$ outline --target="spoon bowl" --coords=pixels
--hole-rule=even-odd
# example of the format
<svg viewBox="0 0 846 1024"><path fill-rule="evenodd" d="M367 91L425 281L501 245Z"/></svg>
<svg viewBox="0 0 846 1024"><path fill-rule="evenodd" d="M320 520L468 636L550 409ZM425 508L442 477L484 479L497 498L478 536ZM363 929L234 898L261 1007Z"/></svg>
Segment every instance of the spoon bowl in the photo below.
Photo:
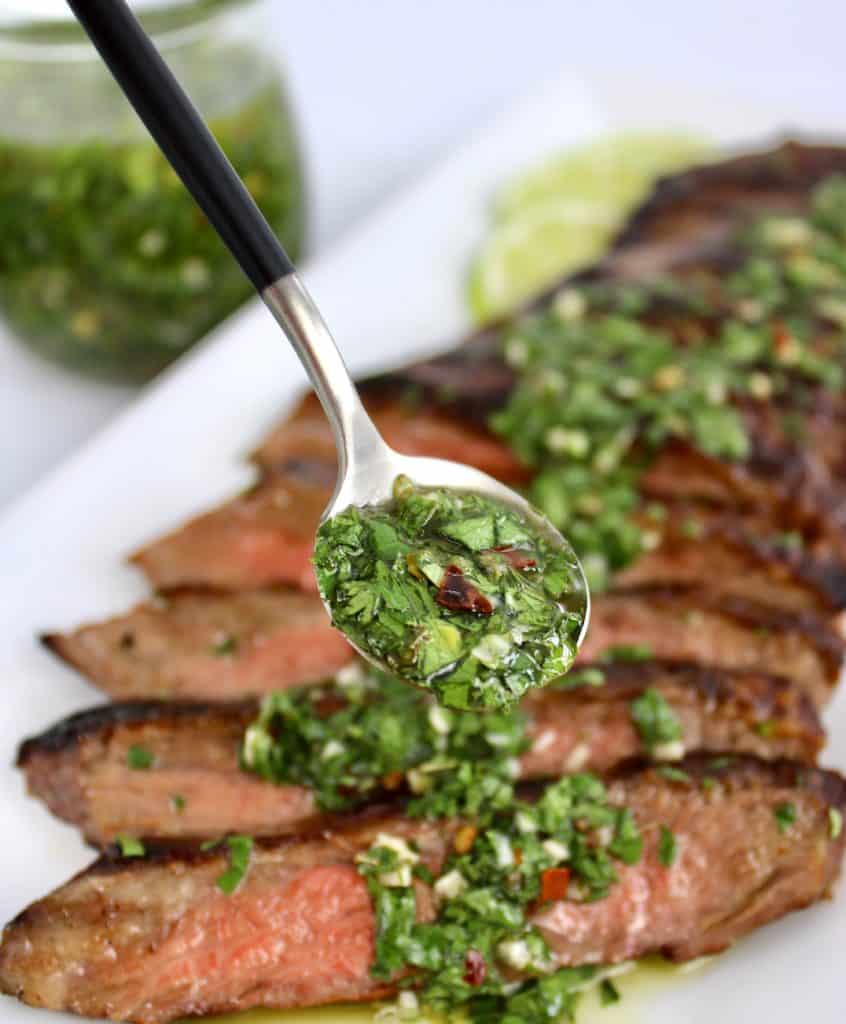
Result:
<svg viewBox="0 0 846 1024"><path fill-rule="evenodd" d="M571 545L549 520L517 492L488 475L472 467L448 460L399 454L382 441L381 448L373 451L371 460L349 466L346 473L340 475L332 498L321 518L321 524L352 506L359 507L384 504L392 499L394 483L399 476L406 476L414 485L426 488L444 488L476 494L492 499L515 511L553 548L567 551L578 571L570 596L569 608L583 617L577 645L581 646L588 628L590 616L590 594L583 568ZM382 669L388 669L371 655L353 644L358 653L371 663ZM324 600L324 604L331 616L330 605Z"/></svg>

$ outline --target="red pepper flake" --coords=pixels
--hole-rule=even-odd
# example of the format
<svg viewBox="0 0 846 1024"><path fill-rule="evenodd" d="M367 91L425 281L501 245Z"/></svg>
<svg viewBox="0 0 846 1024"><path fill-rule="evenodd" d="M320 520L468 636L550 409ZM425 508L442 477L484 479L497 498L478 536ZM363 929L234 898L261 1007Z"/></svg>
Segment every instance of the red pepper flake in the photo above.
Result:
<svg viewBox="0 0 846 1024"><path fill-rule="evenodd" d="M463 981L469 985L475 987L479 986L484 982L486 975L486 962L484 957L479 951L471 949L467 953L465 957Z"/></svg>
<svg viewBox="0 0 846 1024"><path fill-rule="evenodd" d="M541 891L540 898L542 902L562 900L566 897L569 885L571 874L569 869L565 867L548 868L541 876Z"/></svg>
<svg viewBox="0 0 846 1024"><path fill-rule="evenodd" d="M451 564L446 568L435 599L437 603L453 611L465 611L488 615L493 614L493 606L488 598L478 590L476 586L466 579L462 571L458 566Z"/></svg>
<svg viewBox="0 0 846 1024"><path fill-rule="evenodd" d="M515 570L522 571L537 567L537 560L529 556L527 552L506 545L493 548L493 550L501 554Z"/></svg>

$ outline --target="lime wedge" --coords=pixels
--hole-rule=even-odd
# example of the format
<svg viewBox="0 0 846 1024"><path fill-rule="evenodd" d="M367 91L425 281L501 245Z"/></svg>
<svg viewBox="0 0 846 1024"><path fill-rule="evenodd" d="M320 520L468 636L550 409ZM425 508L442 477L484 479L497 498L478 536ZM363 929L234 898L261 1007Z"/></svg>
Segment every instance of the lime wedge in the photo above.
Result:
<svg viewBox="0 0 846 1024"><path fill-rule="evenodd" d="M520 214L530 205L566 197L593 199L620 206L637 201L649 188L657 176L685 167L707 156L710 147L703 140L684 135L638 134L613 136L546 161L536 168L528 171L504 186L495 202L496 218L501 221Z"/></svg>
<svg viewBox="0 0 846 1024"><path fill-rule="evenodd" d="M586 265L596 257L611 237L619 221L616 210L606 205L584 201L557 200L531 206L523 213L496 227L486 243L483 252L472 268L468 288L468 299L472 313L480 321L488 320L512 310L551 283L568 269Z"/></svg>
<svg viewBox="0 0 846 1024"><path fill-rule="evenodd" d="M640 134L610 137L547 161L505 185L495 200L495 226L471 270L467 296L473 315L481 322L509 312L560 277L596 259L634 205L646 195L657 177L706 158L711 148L701 139L675 134Z"/></svg>

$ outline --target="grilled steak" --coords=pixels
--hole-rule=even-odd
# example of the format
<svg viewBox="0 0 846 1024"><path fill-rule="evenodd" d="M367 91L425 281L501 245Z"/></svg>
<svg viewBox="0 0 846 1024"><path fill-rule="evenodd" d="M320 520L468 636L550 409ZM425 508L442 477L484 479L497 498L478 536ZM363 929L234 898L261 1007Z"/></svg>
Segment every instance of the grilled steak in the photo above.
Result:
<svg viewBox="0 0 846 1024"><path fill-rule="evenodd" d="M269 835L295 831L314 823L320 812L310 792L301 786L277 786L239 769L239 751L245 728L259 710L250 701L234 705L148 702L107 705L72 716L21 746L18 760L32 794L42 799L56 815L80 827L89 841L102 846L121 834L161 838L206 837L228 832ZM767 758L789 757L812 762L825 737L812 704L799 688L783 678L699 668L693 665L649 662L603 665L604 685L567 690L545 690L525 701L533 747L522 758L523 778L554 777L567 768L608 773L624 760L646 752L631 719L630 702L649 688L659 691L681 721L685 749L748 752ZM136 744L152 754L153 762L148 771L131 770L127 753Z"/></svg>
<svg viewBox="0 0 846 1024"><path fill-rule="evenodd" d="M310 561L313 538L321 515L329 501L335 480L334 442L324 416L315 399L310 395L281 429L276 429L255 456L261 465L272 472L249 492L194 520L134 554L133 560L159 588L198 585L236 589L282 582L313 591L315 584ZM435 413L379 404L370 410L388 442L404 453L460 459L502 479L523 483L529 474L500 442L473 426L457 431L455 423Z"/></svg>
<svg viewBox="0 0 846 1024"><path fill-rule="evenodd" d="M610 591L593 601L590 626L578 658L584 661L595 660L605 650L619 646L644 645L655 657L680 659L727 668L785 674L801 686L819 708L828 701L839 678L844 643L826 622L809 613L793 614L743 598L731 598L704 587L681 587L647 586Z"/></svg>
<svg viewBox="0 0 846 1024"><path fill-rule="evenodd" d="M410 821L396 811L371 812L318 836L258 841L246 876L235 894L226 896L214 883L226 866L226 856L217 851L163 851L130 860L107 856L44 899L33 904L7 926L0 952L0 987L30 1004L119 1021L162 1022L184 1016L261 1006L290 1007L369 999L390 993L393 986L370 977L375 928L369 893L354 865L355 855L368 847L380 831L415 840L425 866L438 872L459 823ZM588 904L565 899L542 906L533 917L559 965L629 960L659 950L679 961L721 950L749 931L824 897L838 874L846 835L831 838L830 807L846 808L846 785L839 776L785 761L770 763L739 756L728 764L692 757L681 766L691 780L677 784L648 768L627 772L611 783L611 801L630 807L645 839L640 863L621 869L608 897ZM671 869L662 865L658 848L658 824L670 827L678 842L678 857ZM423 882L417 884L418 917L429 920L433 902ZM796 813L788 830L779 829L774 810L789 801ZM700 784L705 775L714 781L706 788Z"/></svg>
<svg viewBox="0 0 846 1024"><path fill-rule="evenodd" d="M212 584L232 589L278 581L314 589L310 561L311 547L303 538L312 537L332 489L320 477L325 466L302 459L294 466L289 462L247 494L196 519L135 555L135 560L159 587ZM671 505L671 519L657 531L655 522L646 524L661 542L627 570L638 583L687 583L709 578L726 592L767 601L779 607L816 610L821 614L832 614L846 604L846 568L830 555L815 557L806 549L797 552L766 538L775 531L760 515L685 500ZM672 500L671 487L678 491L677 478L691 479L692 496L713 501L718 490L711 478L698 490L688 468L676 465L676 454L669 452L647 474L648 487L656 497ZM296 500L310 488L313 495L306 501ZM230 536L240 537L237 546L228 546ZM461 437L460 428L453 426L453 435Z"/></svg>
<svg viewBox="0 0 846 1024"><path fill-rule="evenodd" d="M707 549L714 544L717 560L725 562L728 532L733 560L719 579L741 596L761 600L761 588L767 585L774 607L844 608L846 590L846 400L812 385L797 374L788 392L773 401L733 398L744 417L752 448L749 457L735 463L715 458L677 440L664 446L640 481L643 496L676 502L701 500L731 511L729 518L754 516L757 528L752 537L734 525L703 539L699 562L711 565ZM281 581L312 587L307 545L331 484L334 463L331 438L314 399L306 399L292 418L274 430L255 457L268 476L255 490L198 519L139 552L136 559L157 586L214 585L237 588ZM582 277L596 282L649 274L643 268L681 275L691 272L693 254L710 274L724 272L736 257L726 231L765 209L805 209L811 188L827 173L845 163L842 149L793 146L696 170L665 181L606 260ZM516 378L500 357L501 327L484 330L451 352L361 383L369 407L391 443L406 452L462 458L510 482L521 482L528 472L487 429L487 419L509 399ZM659 299L642 316L686 345L688 337L706 338L721 328L722 315L681 313L669 300ZM753 577L738 568L753 557L762 558L761 538L796 529L807 544L802 559L787 559L772 549L762 557L770 563ZM680 564L678 578L667 577L672 560L666 557L659 577L648 576L653 559L633 568L640 582L693 583L693 565ZM803 444L784 432L788 418L800 422ZM648 251L637 274L632 270L641 249Z"/></svg>
<svg viewBox="0 0 846 1024"><path fill-rule="evenodd" d="M232 700L327 678L352 659L353 653L339 633L331 628L317 597L280 590L218 594L179 591L162 603L142 604L125 616L46 639L51 648L89 677L99 688L119 699L158 698ZM669 556L654 551L621 578L628 585L594 598L590 629L581 656L592 661L610 647L645 644L657 657L790 676L805 689L819 708L826 703L838 678L844 643L827 617L805 609L806 602L789 600L801 591L787 588L781 606L763 601L768 577L777 590L783 561L757 559L761 572L729 577L727 561L720 561L715 551L686 540L676 577ZM724 580L738 583L722 590L711 574L722 568ZM697 575L708 577L708 587L694 585ZM668 533L668 551L676 543ZM738 592L744 589L754 596L750 599Z"/></svg>
<svg viewBox="0 0 846 1024"><path fill-rule="evenodd" d="M769 581L802 591L801 604L843 608L846 601L846 551L840 537L846 506L846 489L832 481L829 471L817 464L818 457L806 451L773 450L762 442L751 459L741 463L726 463L677 442L666 446L643 476L642 487L645 495L674 503L699 502L705 514L717 505L724 528L696 541L700 550L715 544L717 557L724 561L725 538L730 536L734 563L761 559L760 538L794 529L809 537L801 556L789 559L771 545L770 560L779 564L765 575ZM138 552L133 559L157 587L210 586L238 589L283 582L313 590L314 581L309 561L314 531L330 496L333 469L312 457L290 455L300 436L300 424L295 417L290 441L286 440L287 425L280 426L269 439L261 459L273 459L274 471L247 493L195 519ZM454 419L448 431L444 420L435 436L445 442L441 449L432 446L426 451L441 457L455 456L454 448L473 450L480 428ZM497 466L494 458L475 460L510 483L524 481L527 473L516 468L505 446L490 437L486 448L503 456ZM719 578L740 588L747 576L734 571ZM846 420L842 430L829 432L846 447ZM751 516L757 529L752 533L741 524ZM403 385L397 374L396 387L412 387L407 378ZM797 596L786 595L783 600L796 604ZM286 449L290 452L283 457L269 454ZM408 419L409 432L413 434L415 421ZM680 566L682 575L693 570Z"/></svg>
<svg viewBox="0 0 846 1024"><path fill-rule="evenodd" d="M116 698L159 698L234 699L326 678L352 659L353 653L341 634L332 628L324 608L317 596L279 589L226 594L180 591L138 606L126 614L96 625L84 626L67 635L54 634L43 638L50 648L90 678L100 688Z"/></svg>
<svg viewBox="0 0 846 1024"><path fill-rule="evenodd" d="M815 557L803 547L790 544L791 536L774 536L770 526L757 515L691 501L671 502L666 504L666 517L658 524L645 515L639 517L639 523L655 540L655 546L615 575L615 586L694 585L707 579L710 589L728 597L748 599L786 611L807 611L833 621L842 630L840 609L846 607L846 570L836 559Z"/></svg>

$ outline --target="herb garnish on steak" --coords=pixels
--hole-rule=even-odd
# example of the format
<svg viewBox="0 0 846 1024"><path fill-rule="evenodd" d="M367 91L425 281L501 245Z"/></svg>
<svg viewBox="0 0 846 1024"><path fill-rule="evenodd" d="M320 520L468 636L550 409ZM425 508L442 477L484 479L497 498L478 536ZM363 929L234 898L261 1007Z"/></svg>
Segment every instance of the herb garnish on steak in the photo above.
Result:
<svg viewBox="0 0 846 1024"><path fill-rule="evenodd" d="M378 686L370 672L345 670L342 682L268 697L262 704L205 704L151 702L108 705L75 715L23 744L18 758L31 793L43 799L54 813L78 826L92 843L103 846L119 835L204 838L226 832L272 835L312 826L331 812L352 809L397 789L416 791L415 805L425 811L430 774L420 766L428 762L444 780L467 773L484 777L483 765L492 765L490 780L481 782L485 792L511 787L510 773L503 778L503 760L518 756L521 779L553 778L564 770L613 771L622 761L651 752L639 733L633 710L646 693L659 693L682 728L681 744L687 749L748 752L766 758L791 757L812 762L824 736L813 705L797 686L784 678L652 661L596 665L574 670L566 679L566 687L543 691L524 702L519 712L480 719L434 712L423 693L383 679ZM141 778L127 766L127 751L139 742L153 755L153 765ZM469 757L474 769L441 760L448 749L451 757ZM249 765L238 769L241 747Z"/></svg>
<svg viewBox="0 0 846 1024"><path fill-rule="evenodd" d="M229 865L228 850L166 852L148 846L147 856L124 859L112 854L29 908L6 928L0 952L0 989L34 1005L144 1024L157 1024L184 1016L263 1006L282 1008L377 998L396 990L396 982L372 978L378 927L366 881L357 871L357 860L388 834L416 847L418 875L411 890L420 924L431 926L436 914L436 895L425 876L437 881L463 861L462 822L413 820L373 809L326 833L255 842L247 871L233 895L224 895L215 882ZM604 899L587 901L577 895L524 909L532 935L540 935L556 968L619 962L660 951L679 961L719 951L748 932L825 896L838 873L846 836L831 827L832 811L841 816L846 803L846 785L838 775L786 762L767 763L741 756L720 759L707 756L687 759L677 769L684 778L670 780L651 768L624 773L607 781L608 805L628 808L644 843L640 860L630 866L610 858L618 879ZM455 964L455 984L443 999L477 993L464 979L466 948L453 960L447 945L417 946L413 937L392 947L401 961L442 955ZM486 905L474 884L450 899L451 883L444 883L450 915L469 903L479 913ZM660 862L660 825L672 831L678 851L671 867ZM795 805L795 822L782 834L773 811L784 802ZM512 935L511 911L496 903L505 912L496 944ZM504 967L497 954L484 960L493 979Z"/></svg>

